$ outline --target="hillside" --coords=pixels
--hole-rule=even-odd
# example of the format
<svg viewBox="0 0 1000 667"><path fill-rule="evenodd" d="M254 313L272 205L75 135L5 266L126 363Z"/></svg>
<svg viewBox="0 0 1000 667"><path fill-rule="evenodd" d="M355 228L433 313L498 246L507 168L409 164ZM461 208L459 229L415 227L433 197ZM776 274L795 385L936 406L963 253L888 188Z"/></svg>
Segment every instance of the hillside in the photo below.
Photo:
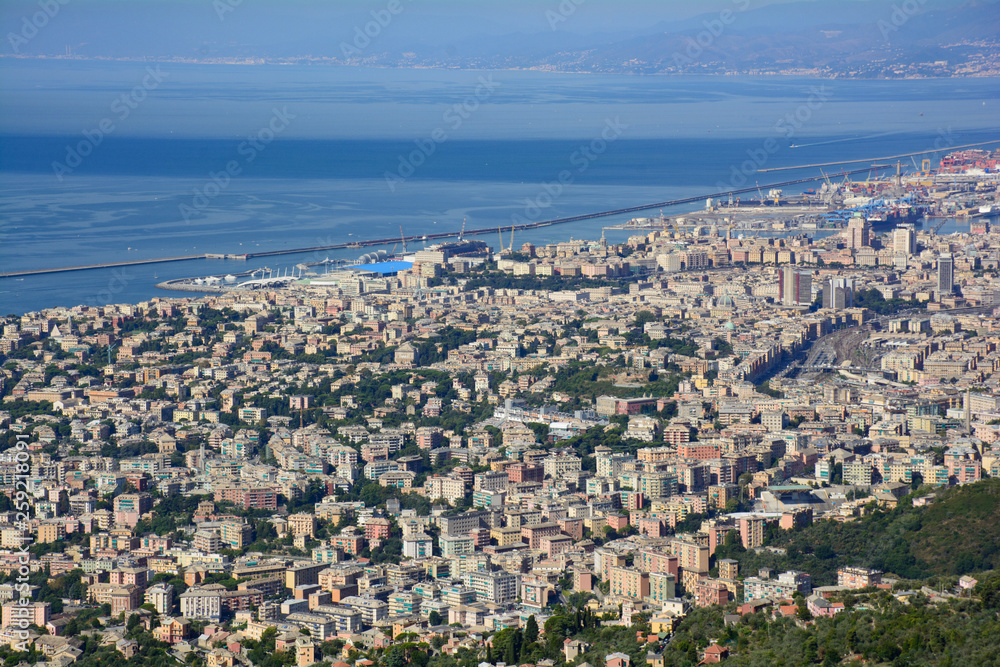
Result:
<svg viewBox="0 0 1000 667"><path fill-rule="evenodd" d="M725 624L719 607L693 610L663 650L663 664L672 667L694 667L711 640L731 650L731 657L724 663L736 667L796 667L802 665L902 666L947 665L951 667L979 665L996 665L1000 642L1000 626L995 599L953 601L931 605L925 596L916 595L906 604L882 591L874 595L846 600L850 611L831 618L819 618L807 624L790 618L771 620L763 613L746 616L736 624ZM991 585L995 587L1000 578L994 576Z"/></svg>
<svg viewBox="0 0 1000 667"><path fill-rule="evenodd" d="M762 3L739 0L710 3L615 3L611 0L567 0L519 9L508 2L478 2L475 11L458 11L445 1L407 4L404 20L371 23L376 12L358 2L316 3L303 0L244 2L186 3L155 1L140 3L115 3L114 12L95 2L72 2L38 37L15 40L17 55L59 57L68 51L81 58L149 58L320 63L403 68L524 69L649 74L790 73L871 78L919 77L994 73L1000 53L1000 17L996 0L923 0L905 3L889 0L785 1ZM5 33L16 36L22 28L22 18L38 10L35 0L6 0L0 18ZM694 8L704 5L703 13L693 15Z"/></svg>
<svg viewBox="0 0 1000 667"><path fill-rule="evenodd" d="M766 546L785 548L788 555L747 551L731 539L716 553L719 558L734 558L740 562L742 573L751 574L765 566L781 570L794 569L811 572L815 586L836 584L836 569L848 565L870 567L907 579L921 579L938 575L955 575L1000 568L1000 524L996 519L1000 514L1000 478L939 491L934 502L926 507L914 508L908 496L895 511L877 510L854 522L821 521L796 532L770 531Z"/></svg>

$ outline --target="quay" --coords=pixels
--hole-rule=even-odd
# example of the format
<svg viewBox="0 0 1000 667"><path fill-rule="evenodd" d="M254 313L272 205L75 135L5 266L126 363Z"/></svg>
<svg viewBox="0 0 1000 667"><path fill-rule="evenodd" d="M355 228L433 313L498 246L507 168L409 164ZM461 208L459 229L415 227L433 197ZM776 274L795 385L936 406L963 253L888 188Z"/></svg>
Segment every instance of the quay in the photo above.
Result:
<svg viewBox="0 0 1000 667"><path fill-rule="evenodd" d="M360 240L330 245L266 251L242 254L230 254L208 253L184 256L142 259L75 266L34 269L0 273L0 278L20 277L56 273L81 271L207 259L229 259L246 260L257 258L393 244L399 241L439 240L459 236L458 232L452 231L368 240ZM708 199L755 192L761 189L777 188L822 180L825 176L818 176L701 195L662 202L543 221L501 227L517 231L535 229L610 216L626 214L704 201ZM464 236L495 234L498 228L492 227L464 231ZM885 169L888 165L874 165L861 169L845 172L839 175L851 175L868 172L872 169Z"/></svg>

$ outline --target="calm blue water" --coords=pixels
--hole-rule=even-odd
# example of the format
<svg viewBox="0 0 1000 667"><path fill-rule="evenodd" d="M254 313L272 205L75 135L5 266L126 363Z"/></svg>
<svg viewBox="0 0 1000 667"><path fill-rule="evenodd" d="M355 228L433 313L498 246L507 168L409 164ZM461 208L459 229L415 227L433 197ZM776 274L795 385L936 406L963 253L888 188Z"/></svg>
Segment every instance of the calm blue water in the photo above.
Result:
<svg viewBox="0 0 1000 667"><path fill-rule="evenodd" d="M356 237L377 238L445 230L510 224L512 214L545 219L703 194L728 187L819 175L812 169L753 175L755 169L928 151L931 158L956 145L998 139L998 79L884 82L771 79L650 78L510 72L360 70L319 67L254 67L109 63L4 61L0 66L4 102L0 110L0 268L11 270L210 252L238 252L339 243ZM295 256L248 262L201 261L0 280L0 312L24 312L50 306L134 301L175 294L154 289L154 281L321 259L325 257ZM608 218L523 233L515 243L599 237L601 227L621 220ZM543 184L555 182L566 171L572 181L550 199ZM328 256L354 258L359 251L342 251Z"/></svg>

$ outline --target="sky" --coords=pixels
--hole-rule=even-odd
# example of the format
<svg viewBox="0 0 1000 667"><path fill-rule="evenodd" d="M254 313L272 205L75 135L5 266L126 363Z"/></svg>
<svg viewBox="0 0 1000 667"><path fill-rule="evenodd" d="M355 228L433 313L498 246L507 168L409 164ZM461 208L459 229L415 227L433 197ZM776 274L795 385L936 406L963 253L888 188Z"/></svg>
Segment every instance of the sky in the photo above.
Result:
<svg viewBox="0 0 1000 667"><path fill-rule="evenodd" d="M698 17L718 15L723 11L750 12L770 7L767 21L835 20L841 16L887 16L894 2L888 0L5 0L0 3L0 34L5 35L0 53L7 55L62 54L68 47L74 54L120 57L173 55L185 57L239 52L267 57L320 52L349 39L380 15L388 20L379 28L386 47L400 48L408 44L439 47L468 40L514 33L539 36L539 40L558 45L562 36L609 35L613 37L648 33ZM915 0L924 12L936 6L960 4L962 0ZM776 9L774 5L795 5Z"/></svg>

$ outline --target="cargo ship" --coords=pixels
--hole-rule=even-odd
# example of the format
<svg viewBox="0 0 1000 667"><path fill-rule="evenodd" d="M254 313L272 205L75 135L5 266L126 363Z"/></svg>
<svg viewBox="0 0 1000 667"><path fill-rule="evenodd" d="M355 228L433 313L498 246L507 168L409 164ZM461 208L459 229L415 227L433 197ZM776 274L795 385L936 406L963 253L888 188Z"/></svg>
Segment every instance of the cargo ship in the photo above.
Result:
<svg viewBox="0 0 1000 667"><path fill-rule="evenodd" d="M867 219L873 230L879 229L884 230L893 228L901 224L913 224L918 226L927 213L927 208L919 206L910 206L908 207L896 207L875 210L868 214Z"/></svg>

